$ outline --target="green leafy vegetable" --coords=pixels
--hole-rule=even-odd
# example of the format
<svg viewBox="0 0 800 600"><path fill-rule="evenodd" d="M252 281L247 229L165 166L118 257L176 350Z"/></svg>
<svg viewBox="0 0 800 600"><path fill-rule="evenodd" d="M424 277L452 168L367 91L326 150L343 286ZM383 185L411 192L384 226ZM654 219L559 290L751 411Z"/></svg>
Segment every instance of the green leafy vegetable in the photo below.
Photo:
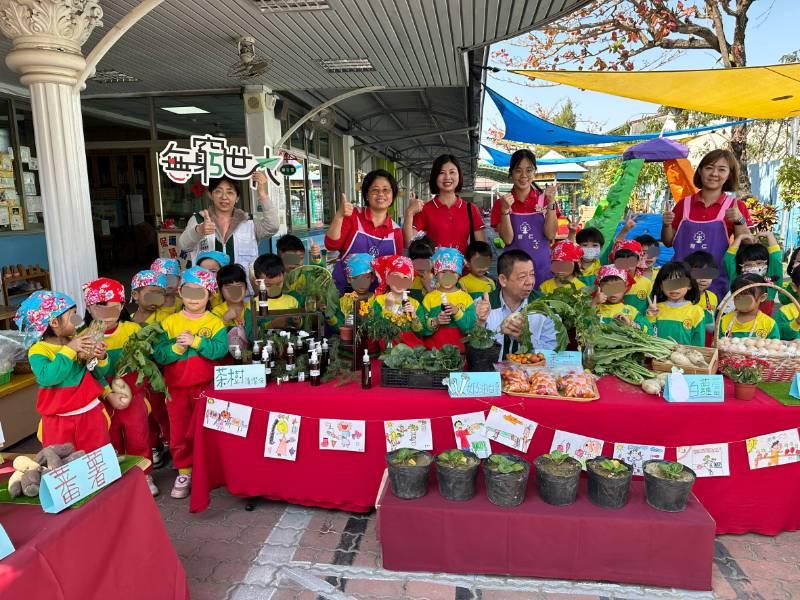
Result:
<svg viewBox="0 0 800 600"><path fill-rule="evenodd" d="M414 370L419 370L431 372L442 371L457 371L463 368L463 358L458 348L451 345L445 345L438 349L428 350L421 346L412 348L403 343L395 345L379 357L387 367L395 369Z"/></svg>
<svg viewBox="0 0 800 600"><path fill-rule="evenodd" d="M658 466L660 473L664 478L669 479L678 479L681 475L685 467L681 464L676 462L664 461L666 462L659 463Z"/></svg>
<svg viewBox="0 0 800 600"><path fill-rule="evenodd" d="M563 452L559 450L554 450L548 454L545 454L544 457L556 464L560 464L564 462L568 457L569 459L569 454Z"/></svg>
<svg viewBox="0 0 800 600"><path fill-rule="evenodd" d="M476 350L480 350L492 348L497 343L494 338L495 334L494 332L478 324L476 324L461 341L465 344Z"/></svg>
<svg viewBox="0 0 800 600"><path fill-rule="evenodd" d="M519 472L524 470L524 465L519 461L511 459L506 456L498 454L493 454L488 459L489 467L501 473L506 474L514 472Z"/></svg>
<svg viewBox="0 0 800 600"><path fill-rule="evenodd" d="M144 379L148 380L151 388L155 391L164 393L169 400L170 395L160 370L156 364L151 358L154 346L163 331L160 323L153 323L145 326L130 336L123 347L121 356L116 368L116 375L120 376L134 372L138 374L136 384L141 385Z"/></svg>

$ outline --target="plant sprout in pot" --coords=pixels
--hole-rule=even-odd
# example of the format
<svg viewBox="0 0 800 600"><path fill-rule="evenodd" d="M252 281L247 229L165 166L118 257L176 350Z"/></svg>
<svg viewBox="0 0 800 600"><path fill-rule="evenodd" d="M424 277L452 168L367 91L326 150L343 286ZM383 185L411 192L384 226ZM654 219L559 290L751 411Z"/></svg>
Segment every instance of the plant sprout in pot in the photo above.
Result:
<svg viewBox="0 0 800 600"><path fill-rule="evenodd" d="M496 505L509 507L520 505L524 501L530 469L530 464L522 458L511 454L502 453L500 454L492 454L483 464L483 470L489 501Z"/></svg>
<svg viewBox="0 0 800 600"><path fill-rule="evenodd" d="M685 510L692 487L696 478L696 474L693 470L679 463L662 460L650 460L643 463L646 499L648 504L658 510L669 512L680 512Z"/></svg>
<svg viewBox="0 0 800 600"><path fill-rule="evenodd" d="M768 364L762 360L754 357L743 355L727 355L720 362L720 371L734 382L734 394L737 399L744 400L750 400L753 398L757 384L762 381L761 370L768 367Z"/></svg>
<svg viewBox="0 0 800 600"><path fill-rule="evenodd" d="M578 484L582 467L578 460L559 450L554 450L550 453L538 457L534 462L536 474L539 486L539 494L546 503L557 506L573 504L576 500Z"/></svg>
<svg viewBox="0 0 800 600"><path fill-rule="evenodd" d="M588 497L591 502L601 507L615 509L622 508L627 504L633 471L631 465L620 460L601 456L586 462L588 475Z"/></svg>
<svg viewBox="0 0 800 600"><path fill-rule="evenodd" d="M386 460L388 467L391 488L394 495L402 499L412 499L424 496L427 492L427 486L433 457L431 453L410 448L401 448L386 454Z"/></svg>
<svg viewBox="0 0 800 600"><path fill-rule="evenodd" d="M480 461L477 455L469 451L457 449L441 452L436 458L436 473L440 495L449 500L457 501L470 500L475 494L475 483Z"/></svg>
<svg viewBox="0 0 800 600"><path fill-rule="evenodd" d="M493 371L494 365L498 360L500 355L500 346L496 341L494 332L477 323L462 340L465 345L468 370L475 372L489 372Z"/></svg>

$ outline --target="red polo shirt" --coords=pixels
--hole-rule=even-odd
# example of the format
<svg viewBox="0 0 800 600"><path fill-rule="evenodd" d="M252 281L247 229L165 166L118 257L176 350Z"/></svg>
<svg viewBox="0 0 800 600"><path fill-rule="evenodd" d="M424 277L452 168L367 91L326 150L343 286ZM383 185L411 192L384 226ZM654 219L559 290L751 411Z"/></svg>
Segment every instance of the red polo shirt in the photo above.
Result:
<svg viewBox="0 0 800 600"><path fill-rule="evenodd" d="M345 217L343 221L340 238L334 241L326 235L324 241L326 249L333 251L345 252L349 247L360 225L364 233L382 239L393 237L397 254L401 254L404 246L402 230L392 220L388 215L382 225L377 227L373 224L371 210L367 207L363 209L355 208L350 217Z"/></svg>
<svg viewBox="0 0 800 600"><path fill-rule="evenodd" d="M445 206L435 197L423 205L423 210L414 216L413 225L417 231L424 231L434 242L436 246L443 246L457 248L463 255L469 242L469 219L465 202L459 197L452 207ZM484 229L484 224L480 213L475 205L471 204L473 227L473 231L479 231Z"/></svg>
<svg viewBox="0 0 800 600"><path fill-rule="evenodd" d="M691 220L702 222L706 222L714 220L717 216L722 206L722 201L725 195L720 195L719 200L706 208L698 193L677 203L673 209L674 219L672 226L673 231L677 231L679 225L683 217L684 207L682 202L690 201L689 216ZM752 226L752 220L743 200L737 200L736 205L746 221L748 226ZM733 234L735 225L726 220L725 222L729 236Z"/></svg>
<svg viewBox="0 0 800 600"><path fill-rule="evenodd" d="M528 196L524 200L520 200L514 194L514 202L511 208L511 213L532 213L537 211L546 212L547 199L543 191L540 191L531 186ZM491 226L496 229L501 219L501 214L505 209L505 203L502 198L498 198L494 203L492 207L490 222ZM561 217L561 212L556 204L556 212L558 217Z"/></svg>

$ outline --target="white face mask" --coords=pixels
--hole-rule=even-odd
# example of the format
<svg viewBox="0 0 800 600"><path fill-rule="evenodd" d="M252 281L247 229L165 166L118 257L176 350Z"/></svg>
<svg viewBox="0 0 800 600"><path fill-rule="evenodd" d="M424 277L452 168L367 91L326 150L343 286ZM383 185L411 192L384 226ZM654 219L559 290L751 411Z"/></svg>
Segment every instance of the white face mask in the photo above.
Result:
<svg viewBox="0 0 800 600"><path fill-rule="evenodd" d="M599 258L600 254L600 248L594 247L583 247L584 260L595 260Z"/></svg>
<svg viewBox="0 0 800 600"><path fill-rule="evenodd" d="M763 277L767 274L768 266L766 265L759 266L743 268L741 272L746 273L755 274Z"/></svg>

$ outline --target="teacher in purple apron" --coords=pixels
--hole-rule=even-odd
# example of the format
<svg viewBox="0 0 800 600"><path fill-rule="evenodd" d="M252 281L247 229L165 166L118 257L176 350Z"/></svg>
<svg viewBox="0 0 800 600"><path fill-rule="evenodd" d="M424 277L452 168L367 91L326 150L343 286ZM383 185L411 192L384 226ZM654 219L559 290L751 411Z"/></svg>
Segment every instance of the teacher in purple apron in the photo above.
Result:
<svg viewBox="0 0 800 600"><path fill-rule="evenodd" d="M700 250L708 252L714 256L719 273L709 288L721 299L728 293L729 285L722 260L729 247L731 237L749 233L750 215L743 201L736 199L739 179L739 162L729 150L717 149L706 154L700 162L695 172L693 182L699 191L693 195L685 197L672 208L664 212L661 238L663 243L675 249L675 260L683 260L687 255Z"/></svg>
<svg viewBox="0 0 800 600"><path fill-rule="evenodd" d="M526 252L533 259L536 278L536 286L552 277L550 253L550 245L557 233L559 213L555 199L556 187L548 184L543 192L534 182L536 167L536 158L530 150L520 149L513 153L510 160L509 173L513 183L512 191L493 203L490 222L505 244L505 250L516 249Z"/></svg>
<svg viewBox="0 0 800 600"><path fill-rule="evenodd" d="M325 236L325 247L330 251L339 251L339 256L333 270L333 277L340 292L344 292L348 284L344 268L344 261L350 254L367 253L374 257L398 254L403 250L403 237L401 228L393 222L388 212L398 192L398 185L392 174L384 170L374 170L366 175L362 183L361 193L365 208L357 208L342 194L340 204Z"/></svg>

